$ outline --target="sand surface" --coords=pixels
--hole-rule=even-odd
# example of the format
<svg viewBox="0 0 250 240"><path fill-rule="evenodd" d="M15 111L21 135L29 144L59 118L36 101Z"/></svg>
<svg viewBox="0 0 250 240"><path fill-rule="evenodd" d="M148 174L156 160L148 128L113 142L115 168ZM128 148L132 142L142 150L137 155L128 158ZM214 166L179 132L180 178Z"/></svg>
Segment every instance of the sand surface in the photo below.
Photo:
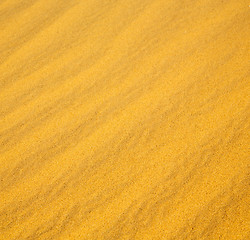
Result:
<svg viewBox="0 0 250 240"><path fill-rule="evenodd" d="M250 181L249 122L250 111L249 44L250 35L249 26L250 14L249 1L243 0L0 0L0 240L119 240L199 240L206 239L245 240L250 239L249 188Z"/></svg>

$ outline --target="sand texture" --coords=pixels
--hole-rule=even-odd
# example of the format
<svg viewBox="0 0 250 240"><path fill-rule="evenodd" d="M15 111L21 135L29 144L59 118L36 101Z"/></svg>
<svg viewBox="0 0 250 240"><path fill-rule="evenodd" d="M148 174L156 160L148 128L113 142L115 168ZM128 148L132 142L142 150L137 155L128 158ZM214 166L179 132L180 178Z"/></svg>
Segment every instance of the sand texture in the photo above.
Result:
<svg viewBox="0 0 250 240"><path fill-rule="evenodd" d="M222 240L250 240L250 135L250 67L249 60L250 26L250 12L249 1L243 0L0 0L0 240Z"/></svg>

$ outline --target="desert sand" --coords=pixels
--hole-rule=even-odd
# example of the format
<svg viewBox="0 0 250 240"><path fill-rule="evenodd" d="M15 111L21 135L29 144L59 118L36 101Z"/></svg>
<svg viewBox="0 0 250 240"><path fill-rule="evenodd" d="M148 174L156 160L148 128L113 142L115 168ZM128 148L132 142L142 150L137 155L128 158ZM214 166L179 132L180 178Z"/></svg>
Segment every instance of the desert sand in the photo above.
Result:
<svg viewBox="0 0 250 240"><path fill-rule="evenodd" d="M20 0L0 0L0 240L145 240L196 240L211 239L238 240L249 239L250 233L249 194L250 190L249 147L250 86L249 77L249 26L250 14L249 1L242 0Z"/></svg>

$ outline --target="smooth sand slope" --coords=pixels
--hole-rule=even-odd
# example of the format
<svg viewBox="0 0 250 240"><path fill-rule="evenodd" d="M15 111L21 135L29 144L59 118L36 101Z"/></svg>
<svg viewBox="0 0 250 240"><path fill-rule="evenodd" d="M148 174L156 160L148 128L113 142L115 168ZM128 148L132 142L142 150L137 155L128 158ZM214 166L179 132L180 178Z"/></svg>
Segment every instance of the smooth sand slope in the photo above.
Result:
<svg viewBox="0 0 250 240"><path fill-rule="evenodd" d="M250 175L249 128L250 118L249 43L250 35L249 26L250 14L249 1L240 0L31 0L0 0L0 240L7 240L126 240L186 240L218 239L233 240L250 239L250 216L249 211Z"/></svg>

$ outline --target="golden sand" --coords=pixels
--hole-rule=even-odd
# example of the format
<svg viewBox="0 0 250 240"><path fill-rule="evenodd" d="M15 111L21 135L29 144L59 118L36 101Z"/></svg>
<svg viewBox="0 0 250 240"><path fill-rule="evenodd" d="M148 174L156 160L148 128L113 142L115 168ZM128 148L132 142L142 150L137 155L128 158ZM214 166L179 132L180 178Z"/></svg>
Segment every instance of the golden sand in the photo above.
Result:
<svg viewBox="0 0 250 240"><path fill-rule="evenodd" d="M18 0L0 0L0 240L114 240L118 239L135 240L200 240L204 239L247 240L250 233L249 194L249 122L250 111L249 56L249 1L240 0Z"/></svg>

